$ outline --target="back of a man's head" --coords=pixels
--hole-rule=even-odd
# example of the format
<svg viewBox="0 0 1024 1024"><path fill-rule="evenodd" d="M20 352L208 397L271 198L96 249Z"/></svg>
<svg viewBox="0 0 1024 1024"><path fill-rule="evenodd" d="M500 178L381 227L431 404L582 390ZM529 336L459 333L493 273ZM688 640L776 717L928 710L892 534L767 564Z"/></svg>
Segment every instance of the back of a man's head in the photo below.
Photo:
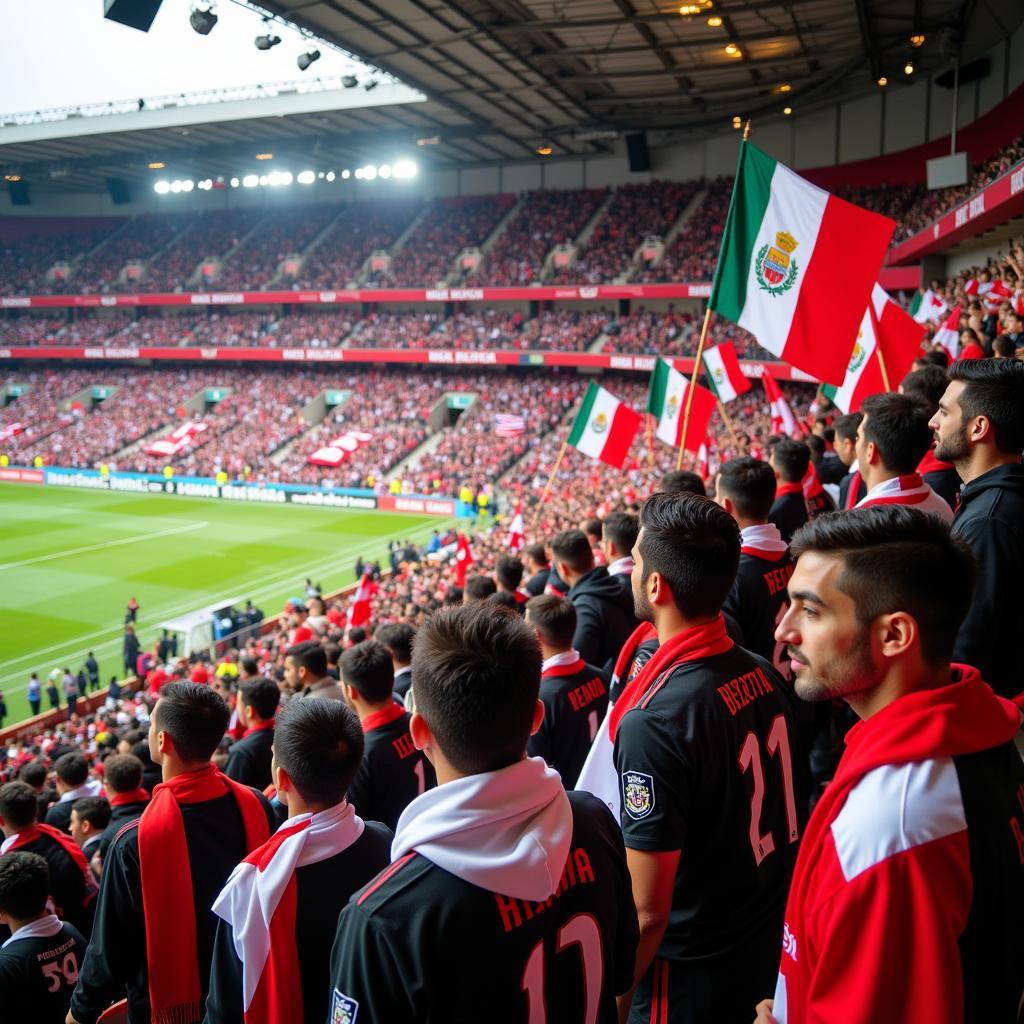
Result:
<svg viewBox="0 0 1024 1024"><path fill-rule="evenodd" d="M873 443L885 468L890 472L901 475L912 474L931 447L933 435L928 425L930 414L927 407L918 399L905 394L885 393L868 396L861 404L865 419L860 427L864 444Z"/></svg>
<svg viewBox="0 0 1024 1024"><path fill-rule="evenodd" d="M305 668L307 672L314 679L321 679L327 675L327 657L323 647L317 640L308 640L294 645L285 651L286 658L291 658L297 668Z"/></svg>
<svg viewBox="0 0 1024 1024"><path fill-rule="evenodd" d="M523 757L536 711L542 655L534 630L519 616L486 603L441 609L427 620L418 633L412 661L412 680L418 712L428 725L442 753L455 770L469 775L508 767Z"/></svg>
<svg viewBox="0 0 1024 1024"><path fill-rule="evenodd" d="M23 766L18 773L18 779L38 790L46 786L47 775L47 771L45 767L41 762L33 761Z"/></svg>
<svg viewBox="0 0 1024 1024"><path fill-rule="evenodd" d="M0 910L18 921L28 921L38 917L45 911L50 892L50 875L48 863L42 856L31 852L17 850L0 856Z"/></svg>
<svg viewBox="0 0 1024 1024"><path fill-rule="evenodd" d="M706 496L706 489L703 481L699 475L690 471L678 470L672 470L663 475L659 485L659 491L673 493L691 493Z"/></svg>
<svg viewBox="0 0 1024 1024"><path fill-rule="evenodd" d="M551 544L552 553L555 561L566 565L573 574L584 575L594 569L594 553L587 536L581 529L568 529L557 534Z"/></svg>
<svg viewBox="0 0 1024 1024"><path fill-rule="evenodd" d="M88 776L88 763L83 754L76 752L69 752L60 756L55 763L54 768L60 781L70 788L76 788L85 784Z"/></svg>
<svg viewBox="0 0 1024 1024"><path fill-rule="evenodd" d="M615 550L622 557L629 555L635 545L639 530L639 524L638 517L624 511L618 510L610 513L603 521L603 540L613 545Z"/></svg>
<svg viewBox="0 0 1024 1024"><path fill-rule="evenodd" d="M176 682L165 685L160 692L160 698L154 710L156 731L166 733L172 740L174 751L183 763L197 765L208 763L224 736L230 717L230 711L225 701L210 687L189 682Z"/></svg>
<svg viewBox="0 0 1024 1024"><path fill-rule="evenodd" d="M109 757L104 763L104 781L111 791L118 794L130 792L139 788L142 782L143 762L133 754L119 754Z"/></svg>
<svg viewBox="0 0 1024 1024"><path fill-rule="evenodd" d="M280 691L277 685L271 680L264 677L255 677L242 683L239 688L239 699L242 704L254 710L259 717L265 721L273 718L280 702Z"/></svg>
<svg viewBox="0 0 1024 1024"><path fill-rule="evenodd" d="M496 562L495 575L498 583L505 591L515 591L520 585L524 571L523 563L518 557L507 555L500 555Z"/></svg>
<svg viewBox="0 0 1024 1024"><path fill-rule="evenodd" d="M728 461L720 468L717 481L716 495L720 504L727 498L733 505L736 517L755 523L765 522L775 498L777 488L775 474L770 465L763 461L745 456Z"/></svg>
<svg viewBox="0 0 1024 1024"><path fill-rule="evenodd" d="M16 781L0 785L0 816L6 825L13 829L25 828L35 823L38 811L38 801L35 791L24 782Z"/></svg>
<svg viewBox="0 0 1024 1024"><path fill-rule="evenodd" d="M394 682L394 671L390 651L381 641L371 639L362 642L346 650L341 657L340 666L341 679L347 685L356 690L362 700L370 704L381 704L391 699Z"/></svg>
<svg viewBox="0 0 1024 1024"><path fill-rule="evenodd" d="M713 501L695 494L658 492L646 500L640 514L641 535L638 548L641 559L641 583L645 584L652 572L657 572L668 586L677 609L686 619L697 620L717 615L734 581L740 557L740 531L735 519Z"/></svg>
<svg viewBox="0 0 1024 1024"><path fill-rule="evenodd" d="M576 611L571 601L567 598L552 594L544 594L530 599L526 604L526 616L528 624L536 630L545 646L558 650L567 650L571 648L577 621Z"/></svg>
<svg viewBox="0 0 1024 1024"><path fill-rule="evenodd" d="M971 603L976 573L975 561L966 543L951 535L950 526L940 518L903 505L884 505L821 515L794 533L790 548L795 559L812 552L840 559L843 567L834 585L854 601L858 623L865 627L880 615L901 611L913 616L918 626L922 659L931 666L948 665L961 623Z"/></svg>
<svg viewBox="0 0 1024 1024"><path fill-rule="evenodd" d="M937 410L939 402L949 383L948 373L942 368L929 364L911 372L905 377L900 386L901 393L917 399L925 405L931 416Z"/></svg>
<svg viewBox="0 0 1024 1024"><path fill-rule="evenodd" d="M299 794L306 802L328 806L338 803L344 796L361 764L364 748L364 738L358 717L345 703L332 700L295 700L285 705L278 717L274 739L274 763L286 771Z"/></svg>
<svg viewBox="0 0 1024 1024"><path fill-rule="evenodd" d="M794 483L801 482L806 474L810 461L810 450L805 443L788 438L781 438L774 446L772 453L772 463L780 479L786 483Z"/></svg>
<svg viewBox="0 0 1024 1024"><path fill-rule="evenodd" d="M111 815L111 805L104 797L82 797L72 803L72 809L80 822L87 822L93 826L94 830L102 831L109 823Z"/></svg>
<svg viewBox="0 0 1024 1024"><path fill-rule="evenodd" d="M394 661L402 665L408 664L411 660L412 646L415 635L415 630L409 623L391 623L380 626L376 631L376 638L388 648Z"/></svg>
<svg viewBox="0 0 1024 1024"><path fill-rule="evenodd" d="M497 586L495 581L491 576L479 575L468 578L464 590L465 599L467 602L484 601L497 591Z"/></svg>
<svg viewBox="0 0 1024 1024"><path fill-rule="evenodd" d="M950 380L965 385L958 398L964 424L979 416L986 416L992 425L994 445L1000 453L1019 456L1024 449L1024 362L1017 360L968 359L955 361L949 371Z"/></svg>
<svg viewBox="0 0 1024 1024"><path fill-rule="evenodd" d="M547 565L548 561L546 552L543 544L535 543L526 546L523 550L523 556L534 564L541 567Z"/></svg>

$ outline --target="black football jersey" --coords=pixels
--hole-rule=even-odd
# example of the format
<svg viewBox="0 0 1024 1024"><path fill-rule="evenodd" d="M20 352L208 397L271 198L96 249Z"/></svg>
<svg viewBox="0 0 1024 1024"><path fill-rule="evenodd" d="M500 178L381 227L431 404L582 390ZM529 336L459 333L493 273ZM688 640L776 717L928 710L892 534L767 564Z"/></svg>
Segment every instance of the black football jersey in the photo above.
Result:
<svg viewBox="0 0 1024 1024"><path fill-rule="evenodd" d="M569 793L573 814L573 834L569 856L557 890L546 901L532 902L501 895L468 883L413 852L397 860L353 898L340 917L332 956L330 1021L353 1021L357 1024L521 1024L616 1024L615 997L631 987L639 931L621 833L606 807L588 793Z"/></svg>
<svg viewBox="0 0 1024 1024"><path fill-rule="evenodd" d="M681 851L669 922L657 956L670 960L691 960L723 954L747 936L777 921L780 931L787 891L804 822L808 796L806 762L800 747L795 698L770 664L737 645L725 653L677 666L657 679L637 705L622 717L616 737L614 759L621 786L621 820L626 847L642 851Z"/></svg>
<svg viewBox="0 0 1024 1024"><path fill-rule="evenodd" d="M545 707L544 719L538 732L531 736L527 747L529 755L541 757L560 774L566 790L574 787L597 731L604 718L608 703L608 679L602 670L580 660L573 664L552 667L542 674L539 696Z"/></svg>
<svg viewBox="0 0 1024 1024"><path fill-rule="evenodd" d="M416 797L437 784L434 769L423 753L415 748L409 729L410 713L396 703L383 711L369 715L362 722L365 739L365 747L363 761L348 791L347 799L364 820L381 822L393 831L403 810Z"/></svg>
<svg viewBox="0 0 1024 1024"><path fill-rule="evenodd" d="M744 549L741 553L737 574L731 590L723 605L723 611L734 619L742 632L744 647L768 661L785 674L789 668L783 664L785 646L775 641L774 633L789 606L787 586L794 569L794 565L788 551L782 552L773 558L771 554Z"/></svg>
<svg viewBox="0 0 1024 1024"><path fill-rule="evenodd" d="M625 688L638 674L643 667L653 656L659 646L658 636L653 636L639 645L630 664L627 669L624 678L617 678L612 680L609 696L612 703L616 702Z"/></svg>
<svg viewBox="0 0 1024 1024"><path fill-rule="evenodd" d="M0 949L0 1018L13 1024L64 1024L86 948L86 941L78 930L64 922L55 935L19 938Z"/></svg>
<svg viewBox="0 0 1024 1024"><path fill-rule="evenodd" d="M769 513L768 519L778 527L784 541L788 544L795 532L809 520L808 508L803 493L802 486L799 490L779 494L772 506Z"/></svg>

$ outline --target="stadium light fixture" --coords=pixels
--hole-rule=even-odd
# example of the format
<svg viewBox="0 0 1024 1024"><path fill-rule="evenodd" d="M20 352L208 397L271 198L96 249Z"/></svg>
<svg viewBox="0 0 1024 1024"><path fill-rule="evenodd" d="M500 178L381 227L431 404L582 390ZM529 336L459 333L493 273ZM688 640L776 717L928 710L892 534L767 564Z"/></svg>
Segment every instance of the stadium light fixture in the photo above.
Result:
<svg viewBox="0 0 1024 1024"><path fill-rule="evenodd" d="M920 48L924 43L926 38L924 34L918 33L911 35L910 40L911 45L916 48Z"/></svg>
<svg viewBox="0 0 1024 1024"><path fill-rule="evenodd" d="M909 76L913 74L915 69L913 61L908 59L905 64L903 70L905 75Z"/></svg>
<svg viewBox="0 0 1024 1024"><path fill-rule="evenodd" d="M167 166L163 161L153 161L148 163L148 168L152 170L156 170L163 169Z"/></svg>
<svg viewBox="0 0 1024 1024"><path fill-rule="evenodd" d="M888 80L886 76L880 76L877 80L877 85L884 88L888 84Z"/></svg>
<svg viewBox="0 0 1024 1024"><path fill-rule="evenodd" d="M378 172L379 177L386 180L391 178L392 174L392 166L385 164L379 167Z"/></svg>
<svg viewBox="0 0 1024 1024"><path fill-rule="evenodd" d="M729 56L735 58L742 57L742 52L739 46L733 42L729 42L724 49L724 52Z"/></svg>
<svg viewBox="0 0 1024 1024"><path fill-rule="evenodd" d="M742 127L742 118L739 116L733 116L731 124L732 124L732 128L737 130Z"/></svg>
<svg viewBox="0 0 1024 1024"><path fill-rule="evenodd" d="M311 170L303 170L298 173L296 179L299 184L309 185L314 183L317 177L315 172Z"/></svg>
<svg viewBox="0 0 1024 1024"><path fill-rule="evenodd" d="M180 180L175 180L170 183L170 192L176 194L181 192L182 188Z"/></svg>
<svg viewBox="0 0 1024 1024"><path fill-rule="evenodd" d="M783 112L784 116L789 116L793 113L793 109L791 106L787 106L783 108Z"/></svg>
<svg viewBox="0 0 1024 1024"><path fill-rule="evenodd" d="M233 189L239 187L241 183L239 177L232 177L230 180L230 185Z"/></svg>
<svg viewBox="0 0 1024 1024"><path fill-rule="evenodd" d="M181 181L181 191L186 193L191 192L194 188L194 181L190 179L186 179Z"/></svg>
<svg viewBox="0 0 1024 1024"><path fill-rule="evenodd" d="M321 54L319 49L311 49L297 56L297 65L300 71L306 71L311 64L320 59Z"/></svg>
<svg viewBox="0 0 1024 1024"><path fill-rule="evenodd" d="M160 195L166 194L170 192L170 183L165 180L159 180L153 184L154 192Z"/></svg>
<svg viewBox="0 0 1024 1024"><path fill-rule="evenodd" d="M549 156L553 153L553 148L549 142L542 142L536 147L535 152L539 155L544 157Z"/></svg>
<svg viewBox="0 0 1024 1024"><path fill-rule="evenodd" d="M392 176L398 180L408 180L414 178L418 173L418 166L413 160L400 160L395 163L392 168Z"/></svg>
<svg viewBox="0 0 1024 1024"><path fill-rule="evenodd" d="M351 177L351 171L347 168L342 170L341 175L341 179L346 180Z"/></svg>
<svg viewBox="0 0 1024 1024"><path fill-rule="evenodd" d="M190 15L190 24L194 31L201 35L208 35L219 21L216 11L216 4L210 0L197 0L192 5Z"/></svg>
<svg viewBox="0 0 1024 1024"><path fill-rule="evenodd" d="M334 170L327 172L325 176L327 182L334 182L336 177Z"/></svg>
<svg viewBox="0 0 1024 1024"><path fill-rule="evenodd" d="M378 175L378 169L376 165L368 164L361 169L363 173L363 180L372 181L376 179Z"/></svg>
<svg viewBox="0 0 1024 1024"><path fill-rule="evenodd" d="M242 186L246 188L252 188L259 185L259 176L255 174L247 174L242 179Z"/></svg>
<svg viewBox="0 0 1024 1024"><path fill-rule="evenodd" d="M792 85L789 83L784 83L779 85L777 89L778 93L783 94L788 93L792 91Z"/></svg>
<svg viewBox="0 0 1024 1024"><path fill-rule="evenodd" d="M707 19L707 23L708 27L715 28L721 27L723 23L722 16L714 15Z"/></svg>

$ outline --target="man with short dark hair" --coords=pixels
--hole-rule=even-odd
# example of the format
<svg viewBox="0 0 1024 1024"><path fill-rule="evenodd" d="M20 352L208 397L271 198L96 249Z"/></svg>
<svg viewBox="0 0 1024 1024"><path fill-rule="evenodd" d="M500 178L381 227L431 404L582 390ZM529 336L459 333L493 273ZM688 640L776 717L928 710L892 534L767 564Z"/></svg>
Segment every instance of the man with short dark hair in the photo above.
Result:
<svg viewBox="0 0 1024 1024"><path fill-rule="evenodd" d="M738 625L746 648L768 661L782 673L781 648L774 639L775 628L788 606L786 586L793 567L788 548L776 525L767 519L777 490L775 475L768 463L746 456L726 462L718 471L715 501L732 516L740 527L741 547L736 578L722 608Z"/></svg>
<svg viewBox="0 0 1024 1024"><path fill-rule="evenodd" d="M810 462L810 450L805 443L782 437L773 447L769 461L777 479L776 497L768 516L770 522L777 526L783 540L788 544L794 532L809 519L803 484Z"/></svg>
<svg viewBox="0 0 1024 1024"><path fill-rule="evenodd" d="M393 699L393 670L390 653L382 642L368 640L345 651L341 663L342 680L348 702L359 717L365 737L365 752L358 770L348 790L348 800L364 819L381 822L393 830L406 806L419 795L436 785L434 769L414 743L410 731L411 715Z"/></svg>
<svg viewBox="0 0 1024 1024"><path fill-rule="evenodd" d="M602 522L602 541L601 548L605 558L608 574L614 578L619 577L624 587L629 587L629 578L632 571L633 562L631 553L639 530L638 520L636 516L623 511L612 511Z"/></svg>
<svg viewBox="0 0 1024 1024"><path fill-rule="evenodd" d="M613 1021L615 994L629 985L636 945L636 921L619 831L606 809L586 793L566 794L558 777L541 759L524 757L528 737L544 715L537 698L541 655L534 632L515 614L481 603L438 611L421 626L414 650L413 671L418 710L411 721L414 740L436 767L440 785L412 802L401 817L389 868L355 896L341 914L332 954L330 1019L407 1024L423 1021L477 1021L486 1006L486 1018L496 1024L528 1021Z"/></svg>
<svg viewBox="0 0 1024 1024"><path fill-rule="evenodd" d="M863 416L859 429L856 447L858 464L868 491L856 507L865 508L880 504L903 504L952 522L951 507L927 485L916 471L919 464L931 447L932 436L928 424L929 413L925 405L913 397L896 393L869 395L861 404Z"/></svg>
<svg viewBox="0 0 1024 1024"><path fill-rule="evenodd" d="M569 587L567 596L576 610L577 624L572 644L584 661L610 673L621 648L637 625L629 592L615 579L609 576L607 567L595 566L593 552L586 535L580 530L566 530L556 536L551 544L555 570Z"/></svg>
<svg viewBox="0 0 1024 1024"><path fill-rule="evenodd" d="M1014 360L972 360L955 362L950 369L950 383L929 426L936 432L936 457L953 463L964 483L952 531L969 543L981 568L971 607L960 629L952 660L977 668L997 693L1011 697L1024 690L1020 661L1019 641L1024 632L1024 605L1019 596L1024 572L1024 469L1019 462L1024 444L1024 363Z"/></svg>
<svg viewBox="0 0 1024 1024"><path fill-rule="evenodd" d="M556 595L542 595L530 599L526 606L526 621L536 631L542 654L540 699L544 706L544 718L539 729L528 739L527 750L530 756L541 757L559 773L566 789L573 789L608 705L608 677L601 669L586 663L572 645L576 624L576 612L570 600Z"/></svg>
<svg viewBox="0 0 1024 1024"><path fill-rule="evenodd" d="M317 640L308 640L288 648L285 653L284 680L293 696L303 698L318 698L344 700L344 694L339 684L328 675L326 652Z"/></svg>
<svg viewBox="0 0 1024 1024"><path fill-rule="evenodd" d="M675 493L691 493L706 496L706 489L703 481L699 475L690 471L678 470L673 470L664 474L659 484L658 490L662 492Z"/></svg>
<svg viewBox="0 0 1024 1024"><path fill-rule="evenodd" d="M64 1024L71 996L86 947L86 940L73 925L63 922L47 906L51 889L48 864L44 858L34 853L19 851L0 855L0 925L10 930L11 935L0 948L0 1004L6 1021L39 1024Z"/></svg>
<svg viewBox="0 0 1024 1024"><path fill-rule="evenodd" d="M1022 721L1019 708L992 693L976 669L949 663L958 629L969 605L975 568L969 551L942 520L905 506L889 504L817 519L794 538L795 571L789 585L792 604L777 633L790 652L798 696L811 701L845 700L861 719L849 732L836 774L817 804L801 842L786 909L781 964L773 999L758 1006L758 1022L899 1021L903 1024L930 1024L937 1021L1016 1022L1024 993L1024 858L1020 855L1024 827L1024 766L1013 741Z"/></svg>
<svg viewBox="0 0 1024 1024"><path fill-rule="evenodd" d="M235 869L212 907L218 919L206 1012L207 1024L276 1024L288 1021L321 1023L328 1019L329 957L339 914L352 894L388 864L392 834L384 825L361 820L345 796L363 753L363 736L355 714L342 703L333 701L295 701L281 711L275 733L273 774L278 796L287 806L288 818L266 844L253 851Z"/></svg>
<svg viewBox="0 0 1024 1024"><path fill-rule="evenodd" d="M524 570L523 562L517 557L504 554L498 557L495 567L495 578L497 586L497 592L511 595L515 600L518 613L523 615L523 607L529 598L528 594L520 588Z"/></svg>
<svg viewBox="0 0 1024 1024"><path fill-rule="evenodd" d="M949 383L948 373L939 367L929 365L908 374L900 384L899 391L923 403L928 410L929 419L938 411L939 403ZM934 453L934 438L916 470L923 480L954 510L962 483L954 466L950 463L937 459Z"/></svg>
<svg viewBox="0 0 1024 1024"><path fill-rule="evenodd" d="M463 603L467 604L477 601L485 601L493 594L497 592L497 584L491 576L478 575L469 578L466 582L463 595Z"/></svg>
<svg viewBox="0 0 1024 1024"><path fill-rule="evenodd" d="M526 590L532 596L538 596L544 593L551 567L543 544L535 543L526 546L523 550L523 556L527 570L530 574L526 584Z"/></svg>
<svg viewBox="0 0 1024 1024"><path fill-rule="evenodd" d="M246 728L245 735L231 746L224 774L237 782L264 791L271 783L271 765L276 711L280 700L280 692L273 680L257 677L241 683L238 693L238 708L239 718Z"/></svg>
<svg viewBox="0 0 1024 1024"><path fill-rule="evenodd" d="M143 764L139 758L131 754L116 754L104 761L104 788L111 807L111 818L101 837L98 852L100 863L106 858L109 847L118 832L127 824L140 816L149 802L149 792L142 786Z"/></svg>
<svg viewBox="0 0 1024 1024"><path fill-rule="evenodd" d="M88 688L90 692L98 690L100 686L99 666L92 651L89 651L85 663L85 669L87 676Z"/></svg>
<svg viewBox="0 0 1024 1024"><path fill-rule="evenodd" d="M70 751L58 757L54 765L56 776L56 786L59 797L58 801L50 807L44 822L70 835L71 808L74 801L82 797L102 795L102 784L97 780L90 780L88 763L83 754L77 751Z"/></svg>
<svg viewBox="0 0 1024 1024"><path fill-rule="evenodd" d="M72 806L70 828L71 837L80 848L95 877L99 878L100 872L92 862L99 849L98 845L101 840L104 830L108 827L111 816L111 806L105 797L84 797L76 800Z"/></svg>
<svg viewBox="0 0 1024 1024"><path fill-rule="evenodd" d="M775 973L785 899L807 800L806 768L799 741L795 708L782 678L769 663L731 642L720 609L734 582L742 543L736 520L710 500L691 494L657 493L641 509L639 541L634 549L633 593L638 616L655 624L660 648L616 702L606 727L614 742L613 764L634 898L641 924L634 994L621 1000L620 1009L633 1022L742 1021Z"/></svg>
<svg viewBox="0 0 1024 1024"><path fill-rule="evenodd" d="M153 759L161 764L163 780L140 818L124 826L110 846L103 867L94 933L71 1004L68 1024L94 1024L107 1007L127 990L129 1024L191 1024L202 1020L217 920L209 908L235 865L269 837L273 824L272 812L263 794L230 780L214 767L210 759L222 740L230 718L228 705L210 686L177 681L164 686L150 719L149 744Z"/></svg>
<svg viewBox="0 0 1024 1024"><path fill-rule="evenodd" d="M394 673L393 692L397 699L405 700L411 685L411 667L412 645L415 635L415 630L410 624L402 622L382 624L376 631L375 638L386 646L390 654Z"/></svg>

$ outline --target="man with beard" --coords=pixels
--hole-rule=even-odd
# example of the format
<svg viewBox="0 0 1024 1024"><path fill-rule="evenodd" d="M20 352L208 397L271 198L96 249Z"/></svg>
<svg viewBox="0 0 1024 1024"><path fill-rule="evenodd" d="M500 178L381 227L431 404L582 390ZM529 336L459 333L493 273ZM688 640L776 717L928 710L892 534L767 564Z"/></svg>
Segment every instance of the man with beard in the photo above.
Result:
<svg viewBox="0 0 1024 1024"><path fill-rule="evenodd" d="M734 581L740 556L740 528L730 514L706 497L685 493L655 493L642 507L632 583L636 616L654 624L661 646L617 700L606 726L614 740L614 770L618 779L623 833L641 931L634 978L635 990L619 1002L631 1022L666 1021L717 1024L748 1019L759 996L758 987L775 976L785 900L806 805L806 768L799 746L794 703L781 677L768 662L731 642L720 609Z"/></svg>
<svg viewBox="0 0 1024 1024"><path fill-rule="evenodd" d="M789 585L791 605L776 634L789 650L798 695L809 701L845 700L861 720L850 730L836 775L818 802L802 839L787 904L780 970L773 999L759 1004L757 1024L847 1021L898 1021L909 1024L962 1021L1015 1022L1024 992L1024 934L1018 924L1024 912L1024 767L1013 741L1022 721L1018 707L994 695L975 668L949 663L957 630L969 606L974 573L970 551L939 518L891 504L823 517L796 534L792 547L797 563Z"/></svg>
<svg viewBox="0 0 1024 1024"><path fill-rule="evenodd" d="M980 572L970 609L962 624L953 654L954 661L976 667L997 693L1010 698L1024 690L1024 680L1019 661L1019 642L1024 630L1024 603L1020 599L1020 583L1024 576L1024 467L1019 463L1024 445L1024 363L1013 360L957 360L949 370L950 383L930 424L936 435L935 458L953 463L964 483L952 533L968 542L977 560Z"/></svg>

